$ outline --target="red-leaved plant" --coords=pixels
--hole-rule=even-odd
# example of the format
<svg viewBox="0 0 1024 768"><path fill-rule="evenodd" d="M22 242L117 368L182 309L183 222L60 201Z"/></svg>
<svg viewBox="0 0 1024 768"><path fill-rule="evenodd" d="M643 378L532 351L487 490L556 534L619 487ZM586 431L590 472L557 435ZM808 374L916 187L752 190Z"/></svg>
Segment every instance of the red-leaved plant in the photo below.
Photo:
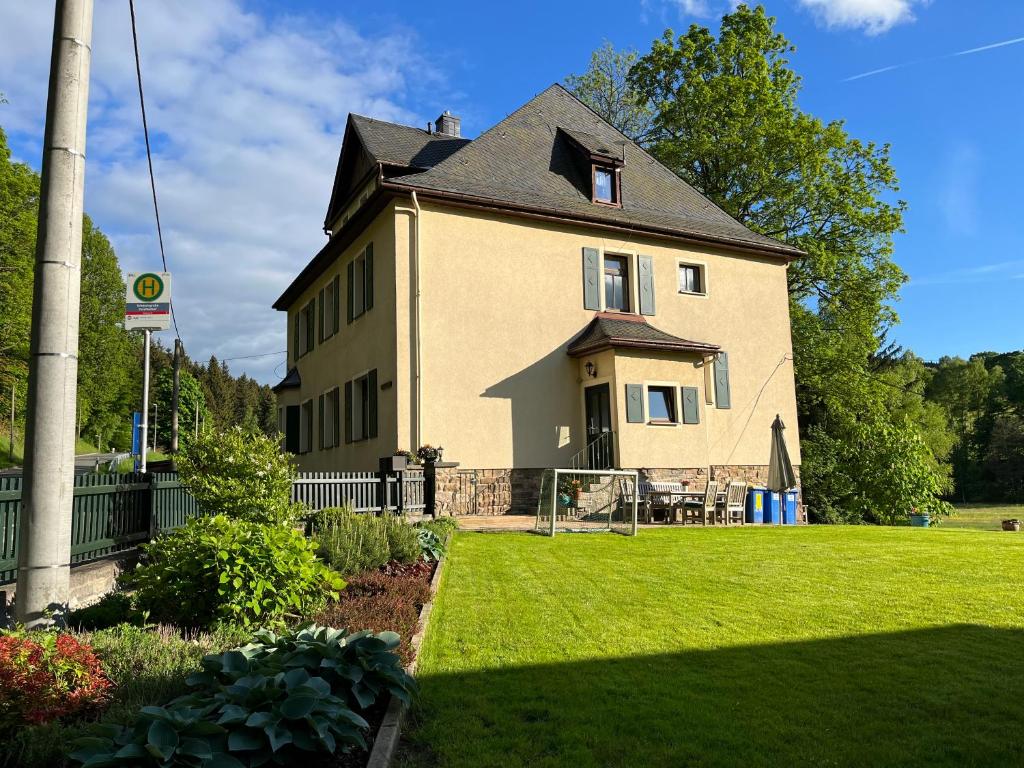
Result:
<svg viewBox="0 0 1024 768"><path fill-rule="evenodd" d="M68 634L40 633L29 637L17 631L0 636L0 728L42 723L68 716L89 714L102 706L108 698L111 685L91 647Z"/></svg>

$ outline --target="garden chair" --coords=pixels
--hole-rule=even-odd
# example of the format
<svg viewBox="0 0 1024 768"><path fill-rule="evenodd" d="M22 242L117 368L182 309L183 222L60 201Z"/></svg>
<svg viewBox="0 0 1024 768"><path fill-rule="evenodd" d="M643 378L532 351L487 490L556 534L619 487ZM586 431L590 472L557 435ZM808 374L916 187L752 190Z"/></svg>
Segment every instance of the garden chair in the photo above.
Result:
<svg viewBox="0 0 1024 768"><path fill-rule="evenodd" d="M723 522L727 525L738 524L742 525L745 521L745 503L747 483L743 482L729 482L726 489L725 497L723 507Z"/></svg>
<svg viewBox="0 0 1024 768"><path fill-rule="evenodd" d="M703 499L693 500L685 502L684 509L687 513L687 519L691 519L688 513L692 511L697 514L692 518L695 522L699 520L703 525L707 525L710 521L714 521L718 487L718 481L708 481Z"/></svg>

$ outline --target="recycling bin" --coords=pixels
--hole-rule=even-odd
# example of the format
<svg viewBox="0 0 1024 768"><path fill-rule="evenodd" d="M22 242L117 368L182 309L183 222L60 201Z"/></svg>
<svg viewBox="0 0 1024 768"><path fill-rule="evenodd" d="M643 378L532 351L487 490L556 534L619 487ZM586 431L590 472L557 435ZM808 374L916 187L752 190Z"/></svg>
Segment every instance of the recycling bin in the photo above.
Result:
<svg viewBox="0 0 1024 768"><path fill-rule="evenodd" d="M782 495L778 492L766 490L765 497L763 519L764 524L779 525L782 520Z"/></svg>
<svg viewBox="0 0 1024 768"><path fill-rule="evenodd" d="M782 493L782 522L786 525L797 525L797 506L798 492L795 490L790 490Z"/></svg>
<svg viewBox="0 0 1024 768"><path fill-rule="evenodd" d="M758 524L763 523L766 489L762 487L752 487L748 488L745 503L745 522L748 524Z"/></svg>

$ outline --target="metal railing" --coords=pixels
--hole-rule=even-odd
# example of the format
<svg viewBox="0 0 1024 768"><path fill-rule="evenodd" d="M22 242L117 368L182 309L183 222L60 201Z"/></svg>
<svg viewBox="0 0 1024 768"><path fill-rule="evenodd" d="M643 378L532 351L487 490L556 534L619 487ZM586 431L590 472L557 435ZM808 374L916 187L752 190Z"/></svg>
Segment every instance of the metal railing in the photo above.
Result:
<svg viewBox="0 0 1024 768"><path fill-rule="evenodd" d="M425 509L425 477L422 471L407 471L385 476L374 472L318 472L300 473L293 484L292 501L304 503L313 511L350 504L355 512L395 511L400 512L421 511Z"/></svg>
<svg viewBox="0 0 1024 768"><path fill-rule="evenodd" d="M615 468L615 431L600 432L596 437L588 437L588 441L585 447L579 451L569 460L569 469L580 469L601 470Z"/></svg>

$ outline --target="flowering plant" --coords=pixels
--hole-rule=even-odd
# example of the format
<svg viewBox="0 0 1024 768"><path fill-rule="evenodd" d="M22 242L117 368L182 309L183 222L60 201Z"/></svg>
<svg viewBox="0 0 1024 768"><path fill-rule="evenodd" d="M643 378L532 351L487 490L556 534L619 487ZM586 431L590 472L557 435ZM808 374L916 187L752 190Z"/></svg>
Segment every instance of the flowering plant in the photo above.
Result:
<svg viewBox="0 0 1024 768"><path fill-rule="evenodd" d="M416 451L416 455L421 461L428 462L435 462L439 460L443 451L442 447L434 447L428 444L424 444Z"/></svg>
<svg viewBox="0 0 1024 768"><path fill-rule="evenodd" d="M106 702L111 685L91 647L68 634L40 633L29 636L21 632L12 632L0 636L0 728L42 723L68 716L96 710Z"/></svg>
<svg viewBox="0 0 1024 768"><path fill-rule="evenodd" d="M562 483L560 490L560 492L575 501L578 501L582 491L582 481L577 478L567 478Z"/></svg>

